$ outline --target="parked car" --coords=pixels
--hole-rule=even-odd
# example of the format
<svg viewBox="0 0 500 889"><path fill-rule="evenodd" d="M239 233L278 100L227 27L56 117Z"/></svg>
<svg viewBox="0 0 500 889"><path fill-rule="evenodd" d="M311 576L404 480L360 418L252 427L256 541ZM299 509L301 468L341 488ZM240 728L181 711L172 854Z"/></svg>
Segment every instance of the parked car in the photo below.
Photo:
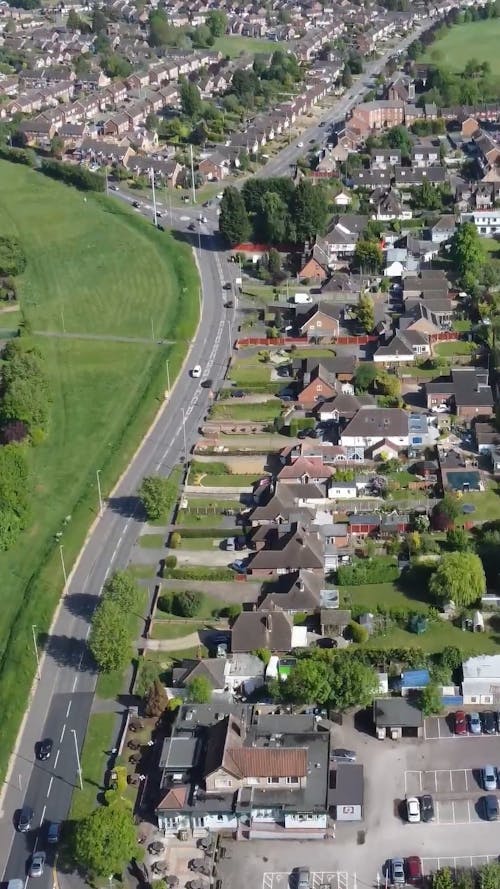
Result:
<svg viewBox="0 0 500 889"><path fill-rule="evenodd" d="M230 567L237 573L242 574L246 574L247 570L246 566L243 560L236 560L231 563Z"/></svg>
<svg viewBox="0 0 500 889"><path fill-rule="evenodd" d="M495 715L493 711L485 711L482 715L481 719L482 723L482 729L485 734L491 735L496 733L496 720Z"/></svg>
<svg viewBox="0 0 500 889"><path fill-rule="evenodd" d="M350 749L342 748L337 748L332 751L331 755L331 759L354 763L357 759L357 755L356 752Z"/></svg>
<svg viewBox="0 0 500 889"><path fill-rule="evenodd" d="M409 823L420 823L421 819L420 804L418 797L406 797L406 807L407 819Z"/></svg>
<svg viewBox="0 0 500 889"><path fill-rule="evenodd" d="M390 860L390 876L391 882L395 885L404 885L406 881L404 865L403 859L399 858L394 858Z"/></svg>
<svg viewBox="0 0 500 889"><path fill-rule="evenodd" d="M195 223L190 223L188 226L188 230L190 231L194 231L196 230L196 226Z"/></svg>
<svg viewBox="0 0 500 889"><path fill-rule="evenodd" d="M407 882L413 884L418 884L422 880L423 874L422 862L419 856L410 856L405 860Z"/></svg>
<svg viewBox="0 0 500 889"><path fill-rule="evenodd" d="M213 384L213 380L209 378L207 378L201 382L201 387L204 388L208 389L212 388Z"/></svg>
<svg viewBox="0 0 500 889"><path fill-rule="evenodd" d="M484 816L486 820L491 821L497 821L499 817L499 806L497 796L490 794L482 798L482 803Z"/></svg>
<svg viewBox="0 0 500 889"><path fill-rule="evenodd" d="M29 877L39 877L43 876L46 857L46 853L43 851L36 851L32 856L29 871Z"/></svg>
<svg viewBox="0 0 500 889"><path fill-rule="evenodd" d="M26 832L30 830L32 822L34 815L33 809L25 804L20 811L18 819L17 828L19 832Z"/></svg>
<svg viewBox="0 0 500 889"><path fill-rule="evenodd" d="M55 822L49 822L47 832L47 842L50 844L57 844L59 840L60 836L61 826L61 822L53 821Z"/></svg>
<svg viewBox="0 0 500 889"><path fill-rule="evenodd" d="M224 303L224 307L227 308L233 308L234 304L233 300L229 300Z"/></svg>
<svg viewBox="0 0 500 889"><path fill-rule="evenodd" d="M480 717L478 712L473 712L469 714L469 725L471 733L479 736L482 732L481 722Z"/></svg>
<svg viewBox="0 0 500 889"><path fill-rule="evenodd" d="M487 765L482 768L481 773L481 781L483 788L487 791L491 791L496 790L497 786L497 773L495 767L491 765Z"/></svg>
<svg viewBox="0 0 500 889"><path fill-rule="evenodd" d="M467 723L466 716L464 711L456 711L454 718L454 731L456 735L467 735Z"/></svg>
<svg viewBox="0 0 500 889"><path fill-rule="evenodd" d="M428 822L433 821L435 816L433 799L430 794L424 794L420 799L420 806L421 818L423 822Z"/></svg>
<svg viewBox="0 0 500 889"><path fill-rule="evenodd" d="M38 759L42 761L49 759L52 753L53 745L53 740L50 738L45 738L37 744L36 754Z"/></svg>
<svg viewBox="0 0 500 889"><path fill-rule="evenodd" d="M231 390L230 393L231 397L236 398L243 398L245 395L244 391L239 389L235 389L237 390Z"/></svg>
<svg viewBox="0 0 500 889"><path fill-rule="evenodd" d="M297 872L297 879L296 883L297 889L310 889L310 872L308 868L299 868Z"/></svg>
<svg viewBox="0 0 500 889"><path fill-rule="evenodd" d="M141 204L137 201L133 201L132 206L136 209L140 209Z"/></svg>

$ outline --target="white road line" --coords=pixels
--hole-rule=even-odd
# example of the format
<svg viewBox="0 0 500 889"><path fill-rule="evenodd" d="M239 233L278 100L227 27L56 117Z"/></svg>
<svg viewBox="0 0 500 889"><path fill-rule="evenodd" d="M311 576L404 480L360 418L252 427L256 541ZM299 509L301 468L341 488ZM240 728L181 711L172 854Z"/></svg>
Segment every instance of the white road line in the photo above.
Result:
<svg viewBox="0 0 500 889"><path fill-rule="evenodd" d="M453 772L450 768L449 773L450 787L450 791L453 792Z"/></svg>
<svg viewBox="0 0 500 889"><path fill-rule="evenodd" d="M59 743L62 743L65 733L66 729L66 724L64 724L62 730ZM58 752L59 754L59 751Z"/></svg>
<svg viewBox="0 0 500 889"><path fill-rule="evenodd" d="M60 750L58 750L56 754L56 757L54 763L54 770L57 766L57 765L60 753Z"/></svg>
<svg viewBox="0 0 500 889"><path fill-rule="evenodd" d="M46 809L46 806L44 804L40 821L40 827L43 823L45 818Z"/></svg>
<svg viewBox="0 0 500 889"><path fill-rule="evenodd" d="M470 805L469 800L468 799L467 802L467 804L468 818L470 824L472 820L471 818Z"/></svg>
<svg viewBox="0 0 500 889"><path fill-rule="evenodd" d="M72 706L72 701L70 700L68 704L67 710L66 713L66 717L68 717Z"/></svg>
<svg viewBox="0 0 500 889"><path fill-rule="evenodd" d="M46 796L49 797L52 788L53 782L53 776L51 776L48 787Z"/></svg>
<svg viewBox="0 0 500 889"><path fill-rule="evenodd" d="M72 692L76 691L75 690L78 678L78 677L79 676L75 675L72 686ZM81 666L81 661L80 663L80 668Z"/></svg>
<svg viewBox="0 0 500 889"><path fill-rule="evenodd" d="M440 725L440 721L439 717L437 721L438 731L438 736L439 740L441 738Z"/></svg>
<svg viewBox="0 0 500 889"><path fill-rule="evenodd" d="M455 808L454 803L452 800L452 823L454 824L456 823Z"/></svg>
<svg viewBox="0 0 500 889"><path fill-rule="evenodd" d="M468 791L468 786L467 769L464 769L465 781L465 790Z"/></svg>
<svg viewBox="0 0 500 889"><path fill-rule="evenodd" d="M437 773L438 772L434 771L434 776L435 790L436 794L438 789L437 784Z"/></svg>

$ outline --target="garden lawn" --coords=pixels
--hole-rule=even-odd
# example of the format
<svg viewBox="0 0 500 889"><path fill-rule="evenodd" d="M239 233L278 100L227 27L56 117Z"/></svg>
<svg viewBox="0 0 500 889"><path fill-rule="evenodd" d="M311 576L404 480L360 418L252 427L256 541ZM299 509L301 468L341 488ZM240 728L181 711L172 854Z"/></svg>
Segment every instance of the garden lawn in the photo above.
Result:
<svg viewBox="0 0 500 889"><path fill-rule="evenodd" d="M474 343L460 340L454 340L438 343L433 347L437 355L446 356L470 355L475 350L476 346Z"/></svg>
<svg viewBox="0 0 500 889"><path fill-rule="evenodd" d="M0 739L0 776L4 773L25 706L34 671L30 626L36 623L40 637L48 630L63 584L59 547L55 535L60 533L68 573L97 511L96 469L100 469L103 495L109 491L134 452L163 399L165 384L165 359L169 357L172 380L179 370L198 318L197 275L187 249L111 199L89 194L85 203L81 193L21 166L0 161L0 234L15 234L27 255L27 269L18 280L22 309L34 330L61 331L63 310L66 331L88 334L146 337L153 318L156 334L180 342L170 346L108 340L33 336L44 357L52 396L50 428L46 441L30 452L33 482L32 523L14 548L0 555L0 576L9 580L0 589L0 704L3 730Z"/></svg>
<svg viewBox="0 0 500 889"><path fill-rule="evenodd" d="M374 611L379 607L387 609L405 609L409 611L427 611L429 603L424 597L420 600L415 600L398 588L397 584L387 583L342 586L338 586L342 607L362 607L369 611Z"/></svg>
<svg viewBox="0 0 500 889"><path fill-rule="evenodd" d="M255 482L259 474L231 474L233 473L225 475L206 475L201 479L200 484L203 487L211 487L215 488L220 487L251 487Z"/></svg>
<svg viewBox="0 0 500 889"><path fill-rule="evenodd" d="M259 360L258 355L254 355L247 357L239 357L232 362L228 376L235 383L237 387L241 387L259 385L264 385L270 382L270 377L272 365L270 362L265 363Z"/></svg>
<svg viewBox="0 0 500 889"><path fill-rule="evenodd" d="M195 616L199 621L209 619L213 617L213 612L228 607L228 603L222 599L202 592L203 600L199 611ZM156 615L156 620L170 620L174 621L179 619L178 615L166 612L164 612L158 607ZM180 592L180 590L170 590L164 587L164 592Z"/></svg>
<svg viewBox="0 0 500 889"><path fill-rule="evenodd" d="M215 51L219 51L225 56L236 57L243 53L250 53L255 54L273 52L279 49L285 48L292 45L256 38L224 35L226 36L216 38L213 48Z"/></svg>
<svg viewBox="0 0 500 889"><path fill-rule="evenodd" d="M488 20L457 25L445 30L445 35L431 45L420 61L437 63L453 71L459 71L463 70L468 60L474 58L480 62L489 62L493 75L500 76L500 54L498 50L500 38L500 19L486 19ZM434 60L433 54L434 49L439 52L439 58Z"/></svg>
<svg viewBox="0 0 500 889"><path fill-rule="evenodd" d="M165 620L154 620L150 638L157 640L179 639L180 645L182 642L182 638L190 635L200 629L204 627L204 622L195 620L187 622L180 622Z"/></svg>
<svg viewBox="0 0 500 889"><path fill-rule="evenodd" d="M474 504L475 510L473 513L459 517L458 522L470 521L479 523L500 520L500 485L493 483L484 492L468 493L460 500L461 504Z"/></svg>
<svg viewBox="0 0 500 889"><path fill-rule="evenodd" d="M152 549L161 549L165 544L166 537L162 534L145 534L140 536L138 540L138 544L141 548Z"/></svg>
<svg viewBox="0 0 500 889"><path fill-rule="evenodd" d="M272 421L281 414L282 409L282 405L279 399L274 398L264 402L256 403L237 403L235 399L226 402L219 402L214 405L210 415L211 419L230 420L241 422L245 421L252 422L261 422Z"/></svg>
<svg viewBox="0 0 500 889"><path fill-rule="evenodd" d="M72 796L72 801L69 818L70 821L82 819L96 808L98 803L97 797L103 786L103 780L110 749L113 745L113 735L115 720L115 713L96 713L91 715L88 724L81 756L81 764L83 784L83 789L76 788Z"/></svg>
<svg viewBox="0 0 500 889"><path fill-rule="evenodd" d="M428 629L423 633L418 635L396 627L390 627L386 635L372 636L367 644L371 648L387 649L403 647L420 647L427 653L432 653L440 651L446 646L457 646L464 657L482 654L498 654L500 650L500 642L495 638L487 633L477 633L465 632L446 621L436 621L429 624Z"/></svg>

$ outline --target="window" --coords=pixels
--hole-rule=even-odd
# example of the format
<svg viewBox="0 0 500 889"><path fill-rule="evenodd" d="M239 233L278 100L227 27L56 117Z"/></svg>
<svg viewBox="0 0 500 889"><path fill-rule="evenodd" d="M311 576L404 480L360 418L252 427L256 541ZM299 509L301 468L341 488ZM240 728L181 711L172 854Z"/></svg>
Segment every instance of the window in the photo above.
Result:
<svg viewBox="0 0 500 889"><path fill-rule="evenodd" d="M293 776L286 778L286 783L289 784L297 784L300 782L299 781L298 777Z"/></svg>
<svg viewBox="0 0 500 889"><path fill-rule="evenodd" d="M267 782L269 784L278 784L280 779L278 778L280 777L268 777Z"/></svg>

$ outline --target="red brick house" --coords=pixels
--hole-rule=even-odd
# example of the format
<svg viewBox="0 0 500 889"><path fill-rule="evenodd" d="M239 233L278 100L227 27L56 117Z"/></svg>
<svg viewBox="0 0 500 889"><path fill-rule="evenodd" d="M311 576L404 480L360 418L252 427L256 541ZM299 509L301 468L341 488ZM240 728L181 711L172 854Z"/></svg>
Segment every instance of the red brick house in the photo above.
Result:
<svg viewBox="0 0 500 889"><path fill-rule="evenodd" d="M320 364L309 374L305 373L302 382L302 388L297 397L297 402L299 406L306 409L314 407L318 402L333 398L336 393L335 383L325 369Z"/></svg>
<svg viewBox="0 0 500 889"><path fill-rule="evenodd" d="M304 317L304 314L299 321L300 326L299 331L302 336L306 335L309 340L322 340L330 342L338 337L339 333L339 307L326 302L320 302L309 309Z"/></svg>

